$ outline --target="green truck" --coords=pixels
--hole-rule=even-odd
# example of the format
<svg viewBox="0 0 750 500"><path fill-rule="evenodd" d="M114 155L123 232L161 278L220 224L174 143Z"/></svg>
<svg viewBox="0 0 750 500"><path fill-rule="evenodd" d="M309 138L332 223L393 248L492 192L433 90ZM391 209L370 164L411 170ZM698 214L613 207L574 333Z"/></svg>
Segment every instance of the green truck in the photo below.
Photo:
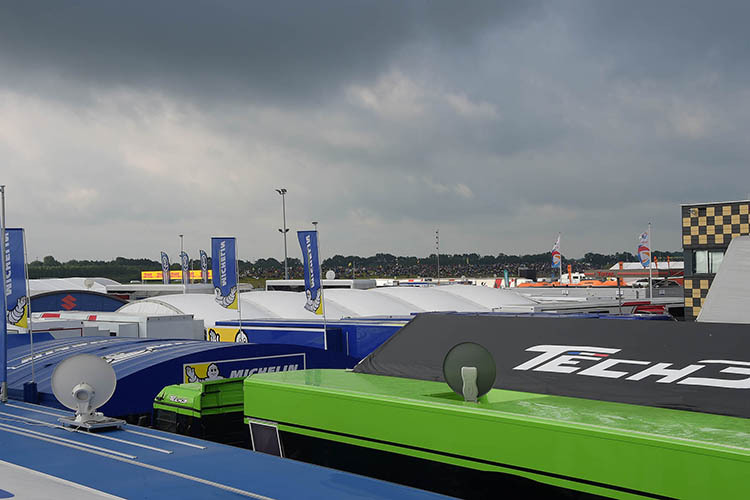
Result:
<svg viewBox="0 0 750 500"><path fill-rule="evenodd" d="M243 378L228 378L218 380L171 385L164 387L154 399L154 413L153 417L154 427L161 430L191 436L222 443L248 447L250 445L247 427L243 423Z"/></svg>
<svg viewBox="0 0 750 500"><path fill-rule="evenodd" d="M310 370L256 375L244 380L244 421L262 434L276 433L278 442L263 451L279 446L283 456L464 498L486 498L534 493L549 496L632 498L750 499L750 423L747 419L702 413L575 398L493 389L476 403L466 402L444 383L333 370Z"/></svg>

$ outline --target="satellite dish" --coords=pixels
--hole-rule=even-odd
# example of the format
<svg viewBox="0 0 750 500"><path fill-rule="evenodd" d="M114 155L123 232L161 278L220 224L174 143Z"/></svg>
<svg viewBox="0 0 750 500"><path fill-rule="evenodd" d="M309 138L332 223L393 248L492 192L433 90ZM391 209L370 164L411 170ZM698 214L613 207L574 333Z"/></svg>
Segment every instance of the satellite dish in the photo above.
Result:
<svg viewBox="0 0 750 500"><path fill-rule="evenodd" d="M90 429L98 429L112 427L121 427L124 421L106 417L96 410L110 399L116 389L116 376L112 367L100 357L89 354L81 354L66 358L56 366L51 379L51 384L54 395L61 404L76 411L75 418L64 417L59 420L64 424L75 427Z"/></svg>
<svg viewBox="0 0 750 500"><path fill-rule="evenodd" d="M83 283L84 285L87 289L91 289L94 285L95 284L94 280L90 278L86 278Z"/></svg>
<svg viewBox="0 0 750 500"><path fill-rule="evenodd" d="M456 344L446 355L443 362L443 376L453 391L463 397L466 401L477 402L478 398L486 394L493 387L496 377L496 365L494 359L489 351L481 345L470 342Z"/></svg>
<svg viewBox="0 0 750 500"><path fill-rule="evenodd" d="M332 270L328 270L325 275L325 278L329 280L334 280L336 275L335 276L335 272Z"/></svg>

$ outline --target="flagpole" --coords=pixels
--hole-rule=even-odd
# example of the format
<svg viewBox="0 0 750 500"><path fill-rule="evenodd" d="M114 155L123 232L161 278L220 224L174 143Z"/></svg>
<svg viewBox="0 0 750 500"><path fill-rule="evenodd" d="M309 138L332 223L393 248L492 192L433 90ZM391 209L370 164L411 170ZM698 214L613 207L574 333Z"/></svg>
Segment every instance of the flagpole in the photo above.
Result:
<svg viewBox="0 0 750 500"><path fill-rule="evenodd" d="M317 226L319 222L313 221L312 223L315 229L316 237L316 245L318 260L319 269L318 269L320 281L321 287L320 285L321 302L323 315L324 331L324 350L328 350L327 339L327 332L326 307L324 295L324 289L322 271L322 261L320 252L319 235Z"/></svg>
<svg viewBox="0 0 750 500"><path fill-rule="evenodd" d="M2 366L2 371L0 375L0 402L7 403L7 303L7 299L6 295L7 291L6 282L7 277L5 263L6 236L5 233L6 224L5 220L5 185L0 185L0 203L1 207L0 214L0 242L2 240L0 254L0 263L2 270L2 301L2 309L3 313L2 322L0 326L0 340L2 344L0 351L0 363Z"/></svg>
<svg viewBox="0 0 750 500"><path fill-rule="evenodd" d="M653 256L654 252L653 249L654 247L651 238L651 221L648 224L648 230L649 252L649 298L651 303L653 303L652 275L653 262L654 260Z"/></svg>
<svg viewBox="0 0 750 500"><path fill-rule="evenodd" d="M23 251L24 257L24 270L26 286L27 304L28 311L27 314L27 324L30 340L31 368L32 382L35 382L34 353L32 317L28 271L27 246L26 244L25 229L22 232Z"/></svg>
<svg viewBox="0 0 750 500"><path fill-rule="evenodd" d="M235 265L237 293L237 302L239 330L239 333L242 333L242 328L241 305L240 285L239 276L239 260L238 256L239 254L238 249L237 238L235 238Z"/></svg>
<svg viewBox="0 0 750 500"><path fill-rule="evenodd" d="M561 244L559 244L558 247L558 251L560 254L560 263L559 270L560 274L559 281L560 286L562 286L562 282L563 268L562 259ZM558 232L558 243L560 243L561 237L561 232Z"/></svg>
<svg viewBox="0 0 750 500"><path fill-rule="evenodd" d="M186 294L186 286L185 273L183 263L183 259L184 247L183 242L184 234L179 234L180 242L180 257L179 255L180 268L181 282L183 286L183 294Z"/></svg>

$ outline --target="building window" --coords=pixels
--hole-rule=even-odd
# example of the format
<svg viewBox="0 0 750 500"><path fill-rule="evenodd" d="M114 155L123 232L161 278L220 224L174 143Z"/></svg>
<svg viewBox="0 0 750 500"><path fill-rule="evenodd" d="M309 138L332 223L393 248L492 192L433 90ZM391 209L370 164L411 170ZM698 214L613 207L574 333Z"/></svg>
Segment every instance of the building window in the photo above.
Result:
<svg viewBox="0 0 750 500"><path fill-rule="evenodd" d="M724 250L695 250L693 257L693 274L716 274L723 260Z"/></svg>

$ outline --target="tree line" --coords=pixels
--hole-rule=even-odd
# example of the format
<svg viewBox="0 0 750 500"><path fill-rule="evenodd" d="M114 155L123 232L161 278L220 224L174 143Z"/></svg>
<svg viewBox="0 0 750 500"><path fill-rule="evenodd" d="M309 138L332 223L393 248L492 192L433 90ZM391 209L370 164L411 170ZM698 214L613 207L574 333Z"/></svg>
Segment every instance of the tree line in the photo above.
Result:
<svg viewBox="0 0 750 500"><path fill-rule="evenodd" d="M141 280L141 271L160 271L161 267L160 261L144 258L134 259L118 257L110 261L98 260L71 260L59 263L53 256L46 256L41 260L35 260L28 265L29 278L104 277L123 283ZM322 261L323 271L333 270L339 278L394 277L437 276L437 255L433 254L426 257L398 256L386 253L377 253L368 257L335 255ZM550 252L538 254L508 255L501 253L494 255L480 255L476 253L452 254L440 254L440 277L483 276L501 276L505 270L516 275L521 268L533 269L539 274L552 273ZM568 259L563 256L563 266L571 264L576 271L607 268L619 262L633 262L638 260L636 256L628 252L605 254L589 252L579 259ZM241 278L278 279L284 277L284 261L273 258L262 258L253 262L240 260L238 264ZM300 258L291 258L287 261L290 278L303 278L303 267ZM682 261L682 252L657 252L653 255L660 261L665 261L668 257L674 261ZM200 269L200 261L195 259L191 261L191 269ZM171 270L180 270L179 263L172 263Z"/></svg>

